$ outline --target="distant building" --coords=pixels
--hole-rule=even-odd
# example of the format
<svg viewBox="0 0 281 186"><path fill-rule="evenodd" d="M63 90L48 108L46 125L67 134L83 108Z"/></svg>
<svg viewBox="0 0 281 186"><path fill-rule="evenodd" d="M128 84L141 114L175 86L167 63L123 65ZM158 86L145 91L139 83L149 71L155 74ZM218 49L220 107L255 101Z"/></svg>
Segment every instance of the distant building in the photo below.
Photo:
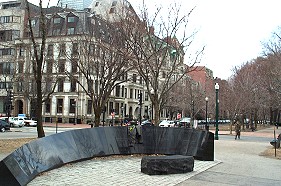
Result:
<svg viewBox="0 0 281 186"><path fill-rule="evenodd" d="M78 36L89 34L95 32L91 47L87 47L89 54L94 56L94 52L96 52L96 59L100 60L100 57L105 57L107 53L99 47L96 47L100 41L104 47L115 38L110 35L111 31L115 31L119 29L112 29L103 17L93 13L93 9L75 10L69 10L68 8L75 8L68 4L67 8L53 7L45 10L49 28L47 33L46 48L46 53L44 57L44 67L42 71L43 82L42 83L44 93L49 92L51 87L56 84L54 91L50 97L43 103L42 119L46 122L51 122L56 120L60 123L75 123L86 122L94 118L92 103L90 98L74 79L68 78L65 72L71 72L72 76L86 83L86 81L77 67L78 55L79 51L86 42L80 40L76 41ZM30 38L31 34L27 26L27 13L25 0L3 2L0 4L0 115L7 115L6 110L7 91L12 91L14 96L12 102L14 109L9 113L13 116L20 114L25 114L31 117L35 117L36 101L34 98L36 87L34 82L32 65L33 57L32 42ZM112 111L116 120L124 116L130 118L135 118L139 117L140 107L138 104L138 94L142 92L143 98L142 111L141 116L146 118L153 117L153 107L147 90L143 80L135 69L132 69L120 79L118 80L120 84L112 91L103 113L105 119L112 119ZM36 14L40 11L39 7L34 5L30 4L30 8L35 14L31 19L31 25L36 41L40 43L40 23L39 18ZM120 0L118 1L110 1L110 5L108 10L111 15L118 12L116 7L119 7L134 13L127 1ZM93 78L88 87L93 87L98 92L100 84L98 79L94 79L95 71L91 71ZM175 42L175 38L167 40L156 39L158 43L165 43L165 46L174 46ZM167 76L164 69L159 77L159 81L164 80ZM167 57L167 67L175 57L172 52L171 57ZM70 1L62 0L61 3L71 2L76 4L87 2L85 1ZM179 53L182 64L184 53ZM160 115L165 117L165 110ZM175 73L174 82L177 77ZM120 41L119 37L115 42ZM121 82L126 79L127 81Z"/></svg>
<svg viewBox="0 0 281 186"><path fill-rule="evenodd" d="M63 8L67 7L68 8L72 8L78 10L82 10L86 8L89 8L93 1L94 0L59 0L59 2L58 6L61 6Z"/></svg>
<svg viewBox="0 0 281 186"><path fill-rule="evenodd" d="M126 0L94 0L91 6L91 13L103 17L103 18L112 22L115 22L119 20L121 16L122 17L128 15L136 15L134 10L130 3Z"/></svg>
<svg viewBox="0 0 281 186"><path fill-rule="evenodd" d="M190 69L191 70L188 74L192 79L194 81L198 83L205 92L206 96L208 96L208 92L209 93L213 91L214 84L213 77L213 71L209 69L204 66L195 66Z"/></svg>

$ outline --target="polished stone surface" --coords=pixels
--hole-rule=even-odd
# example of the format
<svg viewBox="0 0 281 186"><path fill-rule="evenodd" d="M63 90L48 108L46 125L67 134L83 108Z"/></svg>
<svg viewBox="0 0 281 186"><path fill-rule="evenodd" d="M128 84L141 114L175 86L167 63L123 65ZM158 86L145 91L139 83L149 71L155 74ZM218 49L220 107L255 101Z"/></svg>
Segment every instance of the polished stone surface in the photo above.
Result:
<svg viewBox="0 0 281 186"><path fill-rule="evenodd" d="M131 137L128 133L127 127L104 127L83 129L73 130L48 136L31 142L20 147L0 162L0 172L6 172L0 175L0 185L20 185L25 185L41 172L47 171L61 166L69 162L73 162L100 156L135 154L154 154L177 155L188 155L200 160L214 160L214 134L206 131L183 128L171 128L151 127L147 126L142 128L142 139L138 142L132 143Z"/></svg>
<svg viewBox="0 0 281 186"><path fill-rule="evenodd" d="M174 174L185 173L193 171L194 165L194 159L192 156L172 155L170 156L146 156L142 158L141 163L141 172L142 172L149 175L157 175L170 174Z"/></svg>

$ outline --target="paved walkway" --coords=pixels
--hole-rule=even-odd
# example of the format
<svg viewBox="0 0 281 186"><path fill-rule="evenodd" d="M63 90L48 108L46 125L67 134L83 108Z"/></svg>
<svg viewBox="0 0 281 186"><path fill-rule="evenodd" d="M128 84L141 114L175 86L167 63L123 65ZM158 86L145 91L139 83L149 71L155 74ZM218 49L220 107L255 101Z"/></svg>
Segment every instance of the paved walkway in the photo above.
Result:
<svg viewBox="0 0 281 186"><path fill-rule="evenodd" d="M234 140L234 136L222 131L219 132L219 140L215 140L215 161L195 161L194 172L183 174L149 176L140 172L140 157L124 157L126 158L115 157L108 159L100 158L66 165L58 169L52 170L37 177L27 185L82 185L170 185L176 185L180 186L189 185L238 185L268 185L272 186L277 185L279 186L281 182L281 175L280 171L281 165L281 160L258 155L268 148L272 148L269 142L273 137L273 128L266 129L254 132L242 132L241 136L241 140ZM88 128L88 125L61 124L65 126L79 128ZM276 135L281 134L281 127L276 130Z"/></svg>
<svg viewBox="0 0 281 186"><path fill-rule="evenodd" d="M28 184L28 186L49 185L76 185L83 186L87 185L110 186L114 186L121 185L119 186L130 185L173 185L178 184L189 178L214 166L220 162L216 161L210 161L206 162L200 161L195 161L194 171L189 173L184 174L164 175L155 175L151 176L141 173L141 158L139 157L136 158L128 157L124 159L117 158L115 159L107 159L103 160L99 159L85 161L80 163L70 164L55 170L53 170L38 177Z"/></svg>
<svg viewBox="0 0 281 186"><path fill-rule="evenodd" d="M127 157L122 159L118 158L114 159L95 159L67 165L57 169L48 172L36 178L27 185L180 185L178 186L188 185L262 185L279 186L281 182L281 175L280 171L281 165L281 160L260 156L259 154L268 148L272 148L269 143L269 139L273 138L273 128L270 128L255 132L247 132L242 133L241 140L234 140L234 136L220 134L219 139L215 141L215 161L195 161L194 171L190 173L169 175L159 175L151 176L141 173L140 168L141 157ZM281 133L280 127L275 134Z"/></svg>

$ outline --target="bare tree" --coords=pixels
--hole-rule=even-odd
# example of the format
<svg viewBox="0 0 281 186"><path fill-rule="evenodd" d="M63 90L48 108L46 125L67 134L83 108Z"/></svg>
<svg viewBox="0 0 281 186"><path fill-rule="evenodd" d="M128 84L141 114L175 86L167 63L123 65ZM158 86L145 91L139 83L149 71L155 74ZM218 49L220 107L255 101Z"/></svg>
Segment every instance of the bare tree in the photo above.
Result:
<svg viewBox="0 0 281 186"><path fill-rule="evenodd" d="M30 35L31 45L31 51L30 58L32 70L31 71L32 79L35 83L34 84L34 88L32 88L33 92L34 99L36 100L35 110L35 114L37 121L37 129L38 137L40 138L46 136L43 128L42 119L42 111L43 103L48 100L50 96L54 91L56 85L56 81L54 84L48 84L48 82L52 82L50 78L51 78L50 74L44 76L44 68L46 68L45 64L47 59L46 56L46 42L48 34L48 20L46 14L42 5L42 0L39 1L39 8L33 5L29 4L27 0L25 0L27 13L27 29ZM36 20L38 26L34 27Z"/></svg>
<svg viewBox="0 0 281 186"><path fill-rule="evenodd" d="M190 46L196 33L194 32L188 35L187 34L187 25L189 17L193 10L184 15L180 15L180 7L174 4L168 10L165 14L168 17L163 17L164 13L162 14L163 9L159 8L156 13L151 16L145 7L143 9L140 16L137 18L130 15L124 18L120 22L121 27L123 32L123 36L126 40L126 44L130 49L132 58L133 58L132 64L136 69L144 81L147 90L155 112L155 123L158 124L160 113L167 103L167 97L172 88L175 84L180 83L192 66L200 61L200 57L204 49L204 48L196 53L194 58L189 58L189 66L184 64L184 58L185 52ZM175 37L180 34L180 41Z"/></svg>
<svg viewBox="0 0 281 186"><path fill-rule="evenodd" d="M72 53L66 54L71 61L71 63L76 65L81 78L78 78L77 74L73 73L70 71L66 71L66 73L71 79L75 80L92 101L92 103L95 119L95 127L100 126L100 117L109 99L117 95L111 95L115 88L118 96L121 90L120 85L128 80L127 72L131 69L128 63L130 59L126 48L118 30L115 25L106 20L93 16L88 20L86 29L72 39L72 45L78 47L72 50Z"/></svg>

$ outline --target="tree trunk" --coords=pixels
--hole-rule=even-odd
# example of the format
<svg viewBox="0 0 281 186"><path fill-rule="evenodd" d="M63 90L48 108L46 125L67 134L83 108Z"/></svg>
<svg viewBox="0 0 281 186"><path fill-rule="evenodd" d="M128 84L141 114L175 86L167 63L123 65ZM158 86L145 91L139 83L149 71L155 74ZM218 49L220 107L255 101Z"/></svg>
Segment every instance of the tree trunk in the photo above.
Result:
<svg viewBox="0 0 281 186"><path fill-rule="evenodd" d="M160 115L160 110L159 103L157 102L155 102L153 106L154 106L154 111L155 109L154 116L154 125L157 126L159 125Z"/></svg>
<svg viewBox="0 0 281 186"><path fill-rule="evenodd" d="M99 127L100 126L100 122L101 112L99 111L95 111L95 116L94 123L94 127Z"/></svg>
<svg viewBox="0 0 281 186"><path fill-rule="evenodd" d="M36 112L37 126L37 130L38 138L40 138L45 137L44 128L43 130L42 115L42 101L41 84L41 80L39 79L35 82L37 82L37 95ZM41 77L36 77L38 78L42 77L40 76Z"/></svg>
<svg viewBox="0 0 281 186"><path fill-rule="evenodd" d="M234 122L230 121L230 134L232 134L232 123Z"/></svg>

